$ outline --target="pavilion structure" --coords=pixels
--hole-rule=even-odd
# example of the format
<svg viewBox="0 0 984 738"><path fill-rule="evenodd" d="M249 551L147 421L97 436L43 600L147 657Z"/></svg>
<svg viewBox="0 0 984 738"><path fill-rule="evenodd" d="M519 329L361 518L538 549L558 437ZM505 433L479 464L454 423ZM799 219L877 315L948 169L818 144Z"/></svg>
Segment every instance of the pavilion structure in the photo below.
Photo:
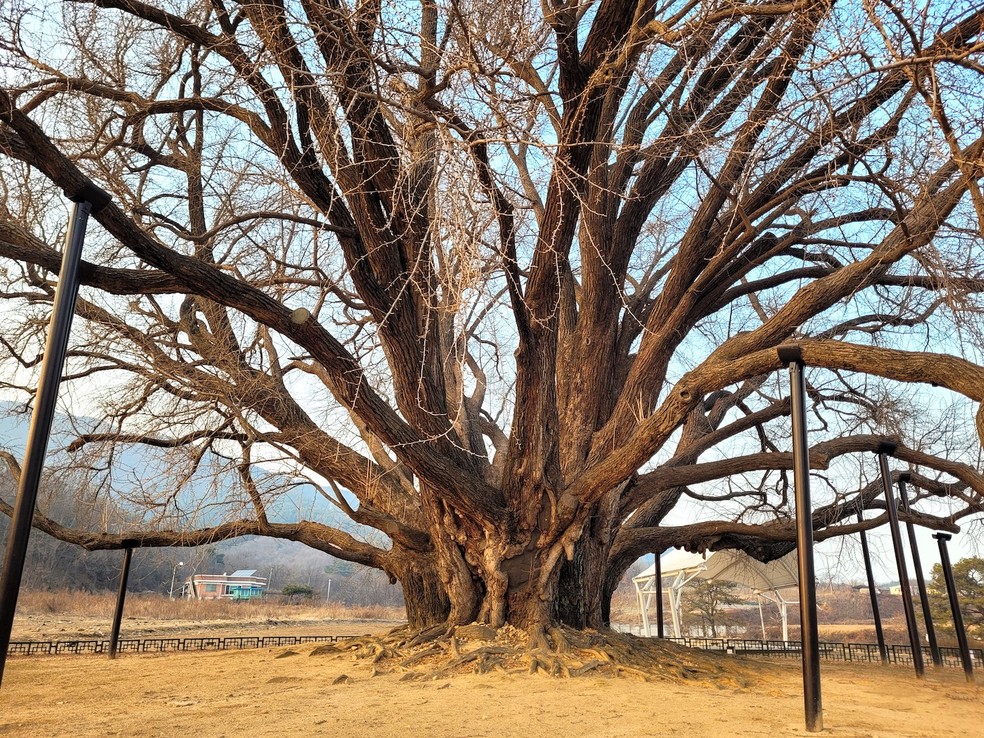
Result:
<svg viewBox="0 0 984 738"><path fill-rule="evenodd" d="M682 594L687 584L697 579L735 582L751 589L758 602L763 638L765 640L765 624L762 602L770 602L778 608L782 622L783 641L788 641L788 605L797 601L783 597L782 590L798 586L796 550L770 563L763 563L741 552L733 550L699 553L692 553L679 549L673 549L660 557L661 581L657 582L655 563L633 578L645 635L649 637L653 634L648 612L656 597L662 597L663 592L668 593L674 637L682 637Z"/></svg>

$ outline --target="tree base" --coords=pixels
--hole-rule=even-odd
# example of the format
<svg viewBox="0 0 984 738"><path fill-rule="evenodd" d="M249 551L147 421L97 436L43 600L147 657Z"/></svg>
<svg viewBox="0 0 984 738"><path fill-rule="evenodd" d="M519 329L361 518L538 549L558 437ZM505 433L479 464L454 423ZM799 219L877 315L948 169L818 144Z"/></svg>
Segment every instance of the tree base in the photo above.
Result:
<svg viewBox="0 0 984 738"><path fill-rule="evenodd" d="M716 685L744 688L758 680L752 665L743 659L692 649L668 642L613 632L580 631L560 626L531 634L507 625L495 631L484 624L457 627L437 626L421 631L400 628L381 636L367 636L317 647L310 655L344 655L371 662L372 675L402 673L401 680L449 678L461 674L501 671L512 674L528 673L570 678L588 675L635 678L643 680L712 682Z"/></svg>

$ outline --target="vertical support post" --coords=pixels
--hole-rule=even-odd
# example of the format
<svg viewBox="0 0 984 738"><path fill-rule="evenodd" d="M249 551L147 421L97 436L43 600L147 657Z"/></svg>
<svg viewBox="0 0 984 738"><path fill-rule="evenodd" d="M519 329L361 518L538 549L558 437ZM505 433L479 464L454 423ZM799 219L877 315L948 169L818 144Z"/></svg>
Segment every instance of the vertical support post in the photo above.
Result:
<svg viewBox="0 0 984 738"><path fill-rule="evenodd" d="M0 684L2 680L36 503L39 484L54 414L79 283L79 269L88 217L109 203L110 195L90 184L69 198L74 201L63 251L62 259L32 416L4 560L3 570L0 574Z"/></svg>
<svg viewBox="0 0 984 738"><path fill-rule="evenodd" d="M777 348L779 359L789 368L792 414L794 480L802 654L806 731L812 732L823 731L819 645L816 599L816 583L813 550L813 527L809 480L809 458L807 437L805 372L800 347L786 345Z"/></svg>
<svg viewBox="0 0 984 738"><path fill-rule="evenodd" d="M886 666L889 662L887 648L884 636L877 597L877 589L874 580L867 537L865 531L861 529L860 538L864 563L865 567L871 606L879 651L882 663ZM858 515L859 523L864 521L863 512L859 510Z"/></svg>
<svg viewBox="0 0 984 738"><path fill-rule="evenodd" d="M938 542L941 564L946 584L951 611L963 668L967 681L973 682L973 667L965 627L963 621L955 582L950 561L946 542L951 539L951 535L941 532L932 535Z"/></svg>
<svg viewBox="0 0 984 738"><path fill-rule="evenodd" d="M932 660L935 666L942 666L942 660L929 605L927 589L917 544L914 526L911 520L907 519L905 524L920 598L920 603L930 648ZM911 511L907 496L905 483L911 480L911 473L904 472L899 475L898 487L901 506L904 513L909 516Z"/></svg>
<svg viewBox="0 0 984 738"><path fill-rule="evenodd" d="M112 626L109 648L109 658L114 659L116 656L126 592L134 542L127 540L124 544L124 559L120 576L118 593Z"/></svg>
<svg viewBox="0 0 984 738"><path fill-rule="evenodd" d="M668 591L673 629L675 638L680 638L682 634L680 586L685 573L680 572L671 585Z"/></svg>
<svg viewBox="0 0 984 738"><path fill-rule="evenodd" d="M654 572L656 589L656 608L657 630L657 637L661 639L664 638L664 621L663 598L662 582L661 559L660 561L661 552L654 552L655 566Z"/></svg>
<svg viewBox="0 0 984 738"><path fill-rule="evenodd" d="M649 598L641 586L637 585L637 597L642 623L642 635L646 637L651 637L651 628L648 613Z"/></svg>
<svg viewBox="0 0 984 738"><path fill-rule="evenodd" d="M899 525L896 502L894 497L887 457L895 452L897 445L890 442L882 442L877 451L890 526L906 621L915 672L918 678L924 677L924 666L914 607Z"/></svg>

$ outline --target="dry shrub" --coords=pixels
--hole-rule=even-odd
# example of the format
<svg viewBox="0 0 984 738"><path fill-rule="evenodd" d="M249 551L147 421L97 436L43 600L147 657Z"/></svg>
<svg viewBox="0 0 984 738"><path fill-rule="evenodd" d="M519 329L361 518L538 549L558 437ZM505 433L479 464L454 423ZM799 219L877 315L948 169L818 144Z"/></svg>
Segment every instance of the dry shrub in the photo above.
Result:
<svg viewBox="0 0 984 738"><path fill-rule="evenodd" d="M171 599L162 595L151 593L131 593L127 596L125 612L127 617L166 621L220 621L227 620L244 621L295 620L404 620L406 615L403 608L377 605L349 606L334 603L304 602L297 604L286 604L275 598L252 601ZM103 618L111 618L116 600L115 594L59 591L23 591L18 598L18 613L28 615L35 614Z"/></svg>

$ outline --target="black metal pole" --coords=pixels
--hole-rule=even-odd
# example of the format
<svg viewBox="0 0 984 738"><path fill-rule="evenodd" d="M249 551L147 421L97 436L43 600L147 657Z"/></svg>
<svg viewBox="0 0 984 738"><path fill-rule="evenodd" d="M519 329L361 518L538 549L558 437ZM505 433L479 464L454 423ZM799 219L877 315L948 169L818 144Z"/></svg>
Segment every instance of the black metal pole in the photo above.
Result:
<svg viewBox="0 0 984 738"><path fill-rule="evenodd" d="M662 639L664 636L664 619L663 602L662 579L660 552L654 553L655 563L655 581L657 593L656 602L657 632L657 637Z"/></svg>
<svg viewBox="0 0 984 738"><path fill-rule="evenodd" d="M88 215L109 203L109 195L90 184L70 199L74 201L65 242L48 334L25 452L0 581L0 685L2 680L36 503L39 483L53 418L79 283L79 269Z"/></svg>
<svg viewBox="0 0 984 738"><path fill-rule="evenodd" d="M868 585L872 612L878 645L882 663L888 665L888 654L883 631L877 597L877 590L874 579L866 533L863 529L860 533L860 538ZM863 513L858 511L858 522L864 522Z"/></svg>
<svg viewBox="0 0 984 738"><path fill-rule="evenodd" d="M930 610L927 589L919 555L914 526L911 520L906 519L906 527L920 599L920 603L930 648L932 660L935 666L942 666L942 659ZM903 511L908 517L911 511L907 497L907 493L905 483L911 480L911 476L907 471L899 475L898 485L900 502Z"/></svg>
<svg viewBox="0 0 984 738"><path fill-rule="evenodd" d="M938 542L942 569L944 574L952 616L963 668L967 681L973 681L973 666L965 629L960 608L956 585L954 579L946 542L951 539L950 534L940 532L932 535Z"/></svg>
<svg viewBox="0 0 984 738"><path fill-rule="evenodd" d="M805 374L801 351L798 346L779 346L778 351L779 359L789 368L792 415L794 480L802 654L806 731L813 732L823 731L819 644L816 599L816 583L813 553L813 529L809 479L809 449L807 439Z"/></svg>
<svg viewBox="0 0 984 738"><path fill-rule="evenodd" d="M133 544L126 544L124 550L124 559L120 576L118 594L110 638L109 651L109 658L114 659L116 656L118 643L125 600L128 579L133 549Z"/></svg>
<svg viewBox="0 0 984 738"><path fill-rule="evenodd" d="M913 666L917 677L922 678L924 674L924 667L914 607L898 520L897 507L893 492L887 457L895 452L897 445L890 442L882 442L877 450L887 510L889 515L891 533L910 644L912 652Z"/></svg>

